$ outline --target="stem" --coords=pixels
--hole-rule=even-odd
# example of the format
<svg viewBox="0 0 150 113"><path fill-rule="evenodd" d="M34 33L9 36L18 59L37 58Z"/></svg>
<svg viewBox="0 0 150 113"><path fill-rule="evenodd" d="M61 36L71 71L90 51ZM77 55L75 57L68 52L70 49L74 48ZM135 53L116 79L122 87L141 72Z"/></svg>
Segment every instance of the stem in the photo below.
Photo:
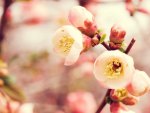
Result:
<svg viewBox="0 0 150 113"><path fill-rule="evenodd" d="M106 42L102 42L101 44L108 50L111 50L109 46L108 46Z"/></svg>
<svg viewBox="0 0 150 113"><path fill-rule="evenodd" d="M124 53L128 54L130 51L135 42L135 39L133 37L131 41L130 42L130 43Z"/></svg>
<svg viewBox="0 0 150 113"><path fill-rule="evenodd" d="M111 89L108 89L102 101L102 102L96 112L96 113L100 113L106 104L107 104L106 99L110 94Z"/></svg>
<svg viewBox="0 0 150 113"><path fill-rule="evenodd" d="M1 49L2 45L2 42L4 38L4 29L6 25L7 21L6 16L6 12L9 6L11 5L12 1L13 0L4 0L4 9L1 20L0 27L0 54L1 52L2 47Z"/></svg>
<svg viewBox="0 0 150 113"><path fill-rule="evenodd" d="M111 50L109 46L108 46L106 42L103 41L101 44L108 50ZM101 38L100 34L97 34L97 38L99 39L99 42Z"/></svg>

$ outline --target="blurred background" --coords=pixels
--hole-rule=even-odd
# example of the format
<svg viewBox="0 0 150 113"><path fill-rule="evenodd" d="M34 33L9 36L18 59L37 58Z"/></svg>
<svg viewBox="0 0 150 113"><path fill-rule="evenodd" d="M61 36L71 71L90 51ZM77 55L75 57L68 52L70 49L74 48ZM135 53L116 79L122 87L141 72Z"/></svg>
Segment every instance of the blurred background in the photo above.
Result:
<svg viewBox="0 0 150 113"><path fill-rule="evenodd" d="M125 42L128 44L133 37L136 39L136 42L129 54L134 58L135 63L135 67L141 70L145 71L150 75L150 32L150 13L145 13L138 11L133 14L126 8L125 0L56 0L14 0L7 10L6 14L6 18L7 22L5 26L4 34L4 38L2 44L2 59L8 64L8 68L9 72L13 78L16 82L21 88L25 94L26 98L26 102L34 104L34 113L78 113L76 112L71 112L71 105L67 103L74 100L76 94L85 97L86 103L90 103L89 108L95 111L102 99L106 91L106 89L100 86L97 80L94 78L92 70L93 68L93 64L98 55L106 50L103 46L99 45L91 49L87 52L82 54L76 64L72 65L74 66L67 67L63 65L64 61L58 56L54 53L51 43L51 38L56 30L63 25L70 24L67 19L69 11L73 6L77 5L81 5L85 7L95 15L95 20L99 28L103 30L107 35L107 39L109 36L111 27L115 24L120 24L127 32L125 39ZM150 113L149 107L150 107L149 100L150 102L150 94L146 94L140 98L140 100L138 104L129 108L133 110L137 113ZM150 12L150 0L133 0L134 5L139 6ZM3 12L3 0L1 0L0 5L0 16ZM110 113L108 104L103 111L103 113ZM80 105L84 109L89 109L84 107L84 105ZM92 111L88 113L92 113Z"/></svg>

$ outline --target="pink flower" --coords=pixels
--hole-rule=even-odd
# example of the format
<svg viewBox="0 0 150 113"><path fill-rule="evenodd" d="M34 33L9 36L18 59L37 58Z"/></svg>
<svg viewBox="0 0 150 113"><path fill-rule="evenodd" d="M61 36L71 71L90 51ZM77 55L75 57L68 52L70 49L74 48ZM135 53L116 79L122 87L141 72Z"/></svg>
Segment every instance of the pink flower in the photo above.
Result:
<svg viewBox="0 0 150 113"><path fill-rule="evenodd" d="M111 29L110 37L110 41L114 43L122 43L124 40L125 34L126 36L126 31L124 29L117 25L114 25Z"/></svg>
<svg viewBox="0 0 150 113"><path fill-rule="evenodd" d="M65 62L64 65L70 65L74 64L77 60L80 54L83 49L83 37L81 32L76 28L70 25L65 25L67 26L63 26L56 31L53 37L52 42L53 40L53 45L54 49L56 52L57 53L61 56L65 58Z"/></svg>
<svg viewBox="0 0 150 113"><path fill-rule="evenodd" d="M8 20L11 24L18 24L23 23L32 24L36 24L47 21L49 18L48 10L46 8L41 2L33 1L27 2L26 0L25 2L21 1L22 2L16 2L12 4L9 8L6 13L6 16Z"/></svg>
<svg viewBox="0 0 150 113"><path fill-rule="evenodd" d="M71 112L76 113L94 113L96 109L96 103L94 98L92 94L88 92L72 92L74 93L70 93L67 97L68 105L71 111Z"/></svg>
<svg viewBox="0 0 150 113"><path fill-rule="evenodd" d="M110 109L111 113L136 113L132 111L127 109L123 104L117 102L116 104L115 102L111 104Z"/></svg>
<svg viewBox="0 0 150 113"><path fill-rule="evenodd" d="M73 7L70 11L69 16L69 20L71 23L72 24L79 29L81 30L79 31L83 31L81 32L89 36L93 36L97 29L94 22L93 15L87 10L83 7L79 6L77 6Z"/></svg>
<svg viewBox="0 0 150 113"><path fill-rule="evenodd" d="M99 56L96 60L94 64L94 74L96 78L100 83L103 86L107 88L113 89L117 89L122 88L128 85L132 79L133 78L134 70L134 63L132 57L129 56L117 50L113 51L106 51Z"/></svg>
<svg viewBox="0 0 150 113"><path fill-rule="evenodd" d="M148 75L143 71L136 70L134 74L133 79L129 85L128 84L127 89L132 95L136 96L140 96L144 94L150 90L150 79Z"/></svg>

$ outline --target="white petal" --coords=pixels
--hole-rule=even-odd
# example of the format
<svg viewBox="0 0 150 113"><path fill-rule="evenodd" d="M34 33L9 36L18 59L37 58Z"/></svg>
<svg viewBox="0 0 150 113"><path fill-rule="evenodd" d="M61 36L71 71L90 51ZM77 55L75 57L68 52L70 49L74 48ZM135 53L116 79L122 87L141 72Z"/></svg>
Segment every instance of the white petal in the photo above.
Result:
<svg viewBox="0 0 150 113"><path fill-rule="evenodd" d="M136 96L140 96L144 94L150 90L150 79L148 75L143 71L136 70L132 81L127 87L127 89L132 95Z"/></svg>
<svg viewBox="0 0 150 113"><path fill-rule="evenodd" d="M74 44L71 49L65 60L65 61L64 65L68 66L73 64L77 61L81 51L83 50L83 47L78 46L75 44Z"/></svg>
<svg viewBox="0 0 150 113"><path fill-rule="evenodd" d="M127 85L132 80L132 76L134 72L134 66L133 59L129 56L117 50L113 51L107 51L101 54L97 59L94 64L94 72L95 76L103 86L108 88L115 89L121 88ZM105 73L105 68L108 61L109 60L114 59L112 58L117 58L122 63L123 67L123 71L122 76L120 76L116 78L112 78L112 79L107 77L104 73Z"/></svg>

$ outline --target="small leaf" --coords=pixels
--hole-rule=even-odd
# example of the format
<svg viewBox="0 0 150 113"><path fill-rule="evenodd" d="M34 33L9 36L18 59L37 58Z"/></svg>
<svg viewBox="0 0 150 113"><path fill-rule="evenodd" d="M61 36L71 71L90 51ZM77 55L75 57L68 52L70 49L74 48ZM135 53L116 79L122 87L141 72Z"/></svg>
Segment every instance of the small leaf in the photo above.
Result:
<svg viewBox="0 0 150 113"><path fill-rule="evenodd" d="M17 101L22 102L25 100L25 97L23 93L17 86L13 85L9 86L3 86L2 89L10 98Z"/></svg>
<svg viewBox="0 0 150 113"><path fill-rule="evenodd" d="M106 34L103 34L100 39L100 43L104 42L105 38L106 38Z"/></svg>
<svg viewBox="0 0 150 113"><path fill-rule="evenodd" d="M25 100L25 97L23 93L19 87L15 84L15 81L13 77L11 76L2 76L4 77L0 77L4 82L4 85L1 87L4 92L11 98L14 100L16 100L22 102Z"/></svg>

